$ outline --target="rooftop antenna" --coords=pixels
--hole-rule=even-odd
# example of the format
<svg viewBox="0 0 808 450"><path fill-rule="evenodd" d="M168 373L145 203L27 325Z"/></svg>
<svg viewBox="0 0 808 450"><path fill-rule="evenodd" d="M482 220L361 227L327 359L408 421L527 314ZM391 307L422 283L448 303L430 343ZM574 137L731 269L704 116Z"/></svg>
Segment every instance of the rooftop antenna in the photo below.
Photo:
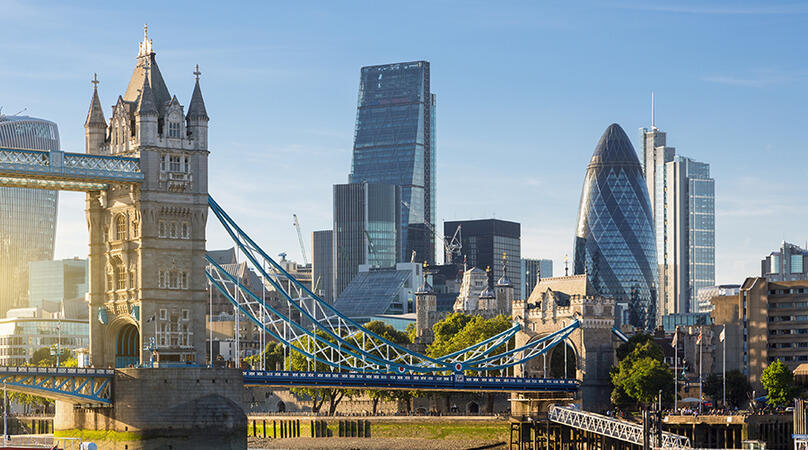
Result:
<svg viewBox="0 0 808 450"><path fill-rule="evenodd" d="M655 98L654 91L652 91L651 94L651 113L652 129L656 129L655 124Z"/></svg>
<svg viewBox="0 0 808 450"><path fill-rule="evenodd" d="M18 112L13 115L14 116L18 116L22 113L26 111L27 111L27 107L25 108L24 108Z"/></svg>

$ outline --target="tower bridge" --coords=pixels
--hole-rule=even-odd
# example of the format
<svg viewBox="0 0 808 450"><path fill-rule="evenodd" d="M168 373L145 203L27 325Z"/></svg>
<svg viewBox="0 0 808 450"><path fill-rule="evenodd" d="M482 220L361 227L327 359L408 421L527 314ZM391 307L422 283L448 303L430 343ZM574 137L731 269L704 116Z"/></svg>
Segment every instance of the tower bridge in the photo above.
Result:
<svg viewBox="0 0 808 450"><path fill-rule="evenodd" d="M221 432L244 437L245 417L240 405L243 386L253 384L272 386L346 386L368 389L406 389L507 392L576 392L580 386L572 373L569 378L502 376L551 351L580 328L582 322L572 317L552 331L507 345L526 331L520 322L497 335L444 357L432 358L378 336L322 300L274 261L208 193L208 116L202 94L198 65L187 110L168 89L159 68L146 28L125 94L118 96L108 122L101 106L98 78L94 76L90 106L85 123L85 154L0 147L0 186L86 192L86 214L89 236L89 275L90 359L93 369L47 368L0 368L0 377L10 389L57 399L56 428L175 433L164 428L170 422L180 429L199 431L200 437L211 431L206 421L220 425L223 417L229 420ZM275 340L328 368L329 372L263 372L191 367L205 363L207 288L219 290L244 315ZM281 293L283 308L274 308L205 256L207 213L212 212L265 285ZM189 368L130 368L147 366L151 358L147 344L158 350L161 364L185 365ZM293 310L299 322L282 310Z"/></svg>

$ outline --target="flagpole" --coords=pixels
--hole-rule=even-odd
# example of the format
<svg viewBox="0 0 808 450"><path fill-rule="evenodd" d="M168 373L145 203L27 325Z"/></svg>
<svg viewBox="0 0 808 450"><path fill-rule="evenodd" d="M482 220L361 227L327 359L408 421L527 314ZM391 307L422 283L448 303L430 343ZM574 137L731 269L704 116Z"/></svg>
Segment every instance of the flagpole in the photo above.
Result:
<svg viewBox="0 0 808 450"><path fill-rule="evenodd" d="M722 338L723 349L722 364L722 371L723 393L723 406L725 410L727 409L726 398L726 337L725 333L726 325L724 325L721 336Z"/></svg>
<svg viewBox="0 0 808 450"><path fill-rule="evenodd" d="M674 415L677 411L678 384L678 324L675 329L673 346L674 350L674 372L675 376L674 393Z"/></svg>
<svg viewBox="0 0 808 450"><path fill-rule="evenodd" d="M702 369L702 365L703 347L702 340L703 332L700 328L699 341L699 384L700 382L699 391L700 396L699 399L699 415L701 415L703 411L703 388Z"/></svg>

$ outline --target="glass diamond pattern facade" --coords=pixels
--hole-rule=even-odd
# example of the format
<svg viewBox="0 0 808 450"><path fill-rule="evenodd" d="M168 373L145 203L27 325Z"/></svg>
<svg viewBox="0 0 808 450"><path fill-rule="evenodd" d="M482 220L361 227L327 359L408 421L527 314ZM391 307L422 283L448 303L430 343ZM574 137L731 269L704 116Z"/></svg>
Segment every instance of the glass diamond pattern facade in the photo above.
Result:
<svg viewBox="0 0 808 450"><path fill-rule="evenodd" d="M401 238L397 261L409 260L412 251L416 252L416 260L434 263L435 247L433 234L424 223L428 223L434 230L435 218L435 96L430 91L429 61L417 61L377 66L362 67L361 75L352 164L349 182L393 184L401 186L402 201L401 210Z"/></svg>
<svg viewBox="0 0 808 450"><path fill-rule="evenodd" d="M628 138L618 124L612 124L603 134L595 150L587 170L581 197L574 250L574 269L576 274L586 274L596 295L614 296L616 302L628 303L628 322L637 327L652 329L656 321L656 293L657 267L654 230L648 192L640 163Z"/></svg>

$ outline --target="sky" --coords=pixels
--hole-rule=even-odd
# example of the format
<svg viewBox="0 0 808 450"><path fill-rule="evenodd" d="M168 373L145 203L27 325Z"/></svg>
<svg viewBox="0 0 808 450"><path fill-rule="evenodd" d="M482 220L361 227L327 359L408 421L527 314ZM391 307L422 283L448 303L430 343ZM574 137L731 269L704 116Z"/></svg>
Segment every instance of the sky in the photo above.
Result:
<svg viewBox="0 0 808 450"><path fill-rule="evenodd" d="M63 151L84 152L84 123L91 98L93 73L98 73L100 97L108 120L117 97L125 92L146 22L167 88L187 107L192 92L194 64L201 66L201 84L210 120L209 192L270 255L286 251L291 259L302 260L291 214L298 214L310 257L311 231L331 228L331 185L348 182L361 66L416 60L431 61L431 89L437 96L437 215L438 221L493 217L522 223L522 257L553 258L556 276L563 272L563 255L571 256L579 198L588 161L601 134L613 122L621 124L638 149L640 128L650 126L650 96L656 92L656 123L679 154L709 163L716 182L716 282L737 283L760 272L760 260L785 240L802 245L808 240L807 175L808 63L805 30L808 25L808 4L799 2L629 1L601 2L358 1L288 2L39 2L28 0L0 0L0 105L5 114L23 113L57 122ZM88 252L83 193L61 192L55 258L86 257ZM232 246L221 227L210 217L207 232L209 250Z"/></svg>

